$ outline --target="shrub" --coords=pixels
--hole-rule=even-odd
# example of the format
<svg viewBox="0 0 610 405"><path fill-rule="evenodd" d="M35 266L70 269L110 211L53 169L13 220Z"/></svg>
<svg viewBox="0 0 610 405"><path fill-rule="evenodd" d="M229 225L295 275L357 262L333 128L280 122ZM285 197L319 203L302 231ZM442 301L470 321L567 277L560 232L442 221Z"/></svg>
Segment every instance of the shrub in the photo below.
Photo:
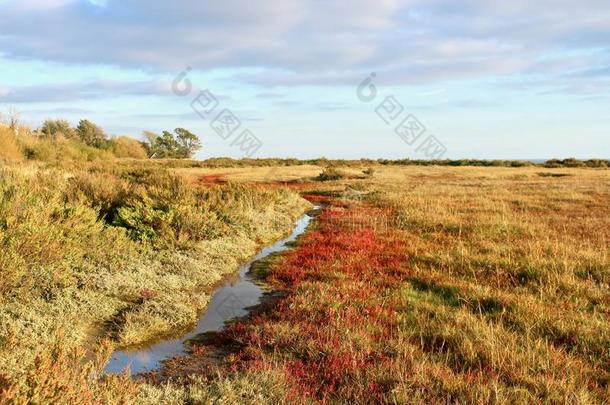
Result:
<svg viewBox="0 0 610 405"><path fill-rule="evenodd" d="M348 176L343 172L333 167L326 167L322 172L316 179L316 180L321 181L333 181L348 178Z"/></svg>
<svg viewBox="0 0 610 405"><path fill-rule="evenodd" d="M232 221L224 214L219 215L220 210L228 212L230 207L229 197L239 201L249 195L246 189L233 186L227 186L203 191L194 189L180 177L173 175L161 170L135 169L115 174L96 170L92 172L80 172L69 180L65 195L66 201L71 204L82 204L99 212L99 217L109 225L126 229L131 239L141 242L148 242L158 249L173 247L187 247L197 242L222 236L228 231L228 224Z"/></svg>
<svg viewBox="0 0 610 405"><path fill-rule="evenodd" d="M95 209L99 212L99 216L107 222L111 222L118 209L123 203L129 192L128 190L129 186L127 182L109 173L102 172L98 173L79 172L73 178L69 179L66 191L66 198L69 203L79 203Z"/></svg>
<svg viewBox="0 0 610 405"><path fill-rule="evenodd" d="M511 161L510 166L513 167L520 167L531 166L532 164L531 162L525 161Z"/></svg>
<svg viewBox="0 0 610 405"><path fill-rule="evenodd" d="M71 127L68 121L59 119L57 120L45 120L41 128L40 127L40 132L47 138L54 140L63 137L67 139L76 139L77 135L75 130Z"/></svg>
<svg viewBox="0 0 610 405"><path fill-rule="evenodd" d="M103 342L95 354L95 358L88 357L83 350L69 350L70 344L59 338L51 348L46 348L37 355L34 367L29 370L22 381L14 381L8 378L0 376L0 404L58 403L63 404L124 403L134 403L139 390L138 385L126 376L104 376L102 371L106 360L111 353L112 347L108 342Z"/></svg>
<svg viewBox="0 0 610 405"><path fill-rule="evenodd" d="M52 297L68 286L72 286L75 282L72 264L89 255L93 256L100 252L104 257L107 246L104 240L113 240L119 244L114 236L115 230L105 229L97 219L97 212L76 202L66 202L61 192L64 182L56 173L35 172L35 176L20 174L17 170L1 169L0 175L0 266L3 275L0 279L0 297L5 294L13 296L23 293L30 297Z"/></svg>
<svg viewBox="0 0 610 405"><path fill-rule="evenodd" d="M124 158L145 159L148 157L147 153L145 149L140 142L136 140L126 136L122 136L112 139L110 142L110 149L115 156L119 158Z"/></svg>
<svg viewBox="0 0 610 405"><path fill-rule="evenodd" d="M576 168L584 167L601 168L605 168L610 167L610 161L606 160L598 159L591 159L584 161L579 160L574 158L562 159L564 160L557 159L553 159L549 160L544 163L544 167L551 168L567 167Z"/></svg>
<svg viewBox="0 0 610 405"><path fill-rule="evenodd" d="M98 148L107 147L107 138L105 133L100 127L93 123L87 120L81 120L77 126L76 131L80 140L87 145L92 146Z"/></svg>
<svg viewBox="0 0 610 405"><path fill-rule="evenodd" d="M114 157L110 151L102 150L85 144L79 141L59 138L53 140L34 135L22 135L18 139L24 154L27 159L32 160L37 160L53 164L62 167L69 166L71 162L89 162L97 160L110 160Z"/></svg>
<svg viewBox="0 0 610 405"><path fill-rule="evenodd" d="M129 192L117 207L112 220L112 225L126 228L133 240L151 242L156 248L164 248L172 246L183 247L202 240L215 238L225 234L228 229L227 224L220 220L209 203L214 200L216 191L210 191L203 193L192 189L182 178L159 171L132 171L122 177L130 179Z"/></svg>
<svg viewBox="0 0 610 405"><path fill-rule="evenodd" d="M0 126L0 159L13 160L21 160L23 156L20 150L17 140L14 135L12 131L8 127Z"/></svg>
<svg viewBox="0 0 610 405"><path fill-rule="evenodd" d="M585 165L585 163L584 162L574 158L568 158L563 161L563 164L568 167L584 167Z"/></svg>
<svg viewBox="0 0 610 405"><path fill-rule="evenodd" d="M592 159L585 161L585 163L588 167L602 168L606 168L610 166L610 161L606 160L596 159Z"/></svg>

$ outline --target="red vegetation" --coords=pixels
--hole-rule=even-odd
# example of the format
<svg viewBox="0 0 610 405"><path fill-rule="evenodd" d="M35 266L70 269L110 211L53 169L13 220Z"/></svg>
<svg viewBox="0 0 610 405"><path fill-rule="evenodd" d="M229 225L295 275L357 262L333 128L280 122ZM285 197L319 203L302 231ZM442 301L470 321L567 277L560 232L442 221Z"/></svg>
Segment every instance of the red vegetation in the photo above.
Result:
<svg viewBox="0 0 610 405"><path fill-rule="evenodd" d="M304 194L303 197L304 198L313 203L327 203L331 201L331 197L325 195L309 194Z"/></svg>
<svg viewBox="0 0 610 405"><path fill-rule="evenodd" d="M196 182L197 186L198 185L222 184L227 182L226 177L227 173L221 173L217 174L204 175L197 177Z"/></svg>
<svg viewBox="0 0 610 405"><path fill-rule="evenodd" d="M381 210L370 207L360 207L348 210L331 207L319 216L315 229L303 236L296 249L288 252L272 267L267 281L277 289L285 291L286 295L266 311L252 316L247 322L234 324L221 333L220 339L235 350L227 359L227 372L256 371L267 369L282 369L290 385L287 390L291 400L298 402L305 399L326 402L338 398L370 402L382 401L394 384L391 377L378 371L391 368L388 363L396 362L385 343L396 338L397 320L395 305L386 292L409 274L401 243L395 240L387 229L383 232L369 228L371 218L382 217ZM201 352L196 351L192 360Z"/></svg>

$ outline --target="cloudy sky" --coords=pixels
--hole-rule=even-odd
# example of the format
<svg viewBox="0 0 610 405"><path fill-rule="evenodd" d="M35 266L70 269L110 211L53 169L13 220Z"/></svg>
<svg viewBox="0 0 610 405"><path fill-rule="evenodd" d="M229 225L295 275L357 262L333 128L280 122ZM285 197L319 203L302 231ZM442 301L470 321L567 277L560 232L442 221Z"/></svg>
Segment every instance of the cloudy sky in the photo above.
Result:
<svg viewBox="0 0 610 405"><path fill-rule="evenodd" d="M0 111L14 106L21 111L23 120L36 128L45 118L65 118L76 124L80 118L90 118L112 133L139 137L142 131L185 127L201 135L205 148L198 156L244 156L234 139L246 129L262 142L256 156L425 158L421 143L432 137L446 148L446 158L497 158L610 157L610 3L606 0L505 1L461 0L269 0L262 2L239 0L207 1L179 0L0 0ZM226 108L241 122L233 134L217 134L209 124ZM409 116L415 117L426 131L406 142L394 130ZM215 96L214 110L203 118L193 110L192 101L204 91ZM361 96L373 86L376 97ZM373 73L372 81L360 84Z"/></svg>

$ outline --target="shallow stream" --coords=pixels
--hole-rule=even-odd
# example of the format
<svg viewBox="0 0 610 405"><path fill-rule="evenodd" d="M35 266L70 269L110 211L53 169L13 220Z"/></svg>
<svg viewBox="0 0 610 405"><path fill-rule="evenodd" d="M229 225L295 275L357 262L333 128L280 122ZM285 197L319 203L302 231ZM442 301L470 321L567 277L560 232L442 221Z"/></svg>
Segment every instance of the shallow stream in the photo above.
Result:
<svg viewBox="0 0 610 405"><path fill-rule="evenodd" d="M313 218L310 212L298 220L293 231L290 236L262 249L257 255L239 269L238 273L228 277L213 290L210 302L201 316L195 328L186 333L163 340L132 350L121 350L114 352L105 369L107 373L116 374L121 373L128 365L132 374L136 374L154 370L160 367L163 360L188 354L188 341L206 333L219 331L223 329L225 322L247 315L253 307L259 304L265 292L264 288L254 277L250 271L251 265L273 253L288 249L287 243L294 241L304 232Z"/></svg>

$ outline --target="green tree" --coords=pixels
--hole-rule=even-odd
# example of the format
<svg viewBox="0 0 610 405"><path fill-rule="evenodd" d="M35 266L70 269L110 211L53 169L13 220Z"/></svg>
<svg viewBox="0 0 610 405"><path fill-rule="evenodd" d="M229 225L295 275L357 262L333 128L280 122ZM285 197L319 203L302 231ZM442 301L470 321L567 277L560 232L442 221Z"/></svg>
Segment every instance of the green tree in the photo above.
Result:
<svg viewBox="0 0 610 405"><path fill-rule="evenodd" d="M108 141L105 133L100 127L93 123L87 120L81 120L78 125L76 129L77 134L80 140L84 143L91 146L98 148L103 148L107 146Z"/></svg>
<svg viewBox="0 0 610 405"><path fill-rule="evenodd" d="M63 136L69 139L72 139L76 137L75 131L70 125L68 121L59 119L56 120L46 119L39 131L46 137L51 139L56 140L58 136Z"/></svg>
<svg viewBox="0 0 610 405"><path fill-rule="evenodd" d="M173 133L165 131L160 135L145 130L144 135L147 139L146 148L151 158L191 158L197 150L201 149L201 143L199 139L196 135L185 129L181 128L176 128Z"/></svg>
<svg viewBox="0 0 610 405"><path fill-rule="evenodd" d="M199 139L196 135L185 129L181 128L176 128L174 131L176 135L176 140L178 144L178 153L180 158L190 158L194 155L196 151L201 149L202 145Z"/></svg>
<svg viewBox="0 0 610 405"><path fill-rule="evenodd" d="M179 144L175 138L173 134L167 131L163 131L162 135L157 138L158 147L161 152L165 155L164 157L174 158L178 157L179 153Z"/></svg>
<svg viewBox="0 0 610 405"><path fill-rule="evenodd" d="M147 130L143 131L143 135L145 139L142 143L146 151L149 158L155 158L156 156L156 152L154 149L156 143L156 139L159 135L151 131L145 131Z"/></svg>

